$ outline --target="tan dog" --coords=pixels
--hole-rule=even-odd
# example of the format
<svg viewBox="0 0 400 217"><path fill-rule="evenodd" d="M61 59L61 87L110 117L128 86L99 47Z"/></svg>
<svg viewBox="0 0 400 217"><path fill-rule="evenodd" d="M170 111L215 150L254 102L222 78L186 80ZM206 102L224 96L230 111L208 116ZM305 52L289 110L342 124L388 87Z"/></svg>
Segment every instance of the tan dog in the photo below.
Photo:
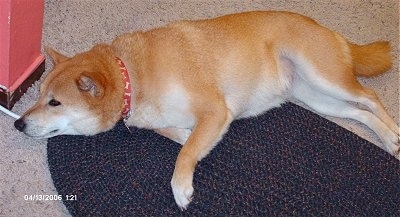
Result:
<svg viewBox="0 0 400 217"><path fill-rule="evenodd" d="M179 207L186 208L192 198L193 191L192 180L196 164L210 152L227 130L233 120L258 115L292 98L299 100L321 114L358 120L373 130L392 154L399 155L399 127L385 110L374 92L360 85L355 76L375 76L391 68L390 48L388 42L377 42L362 46L350 43L340 35L318 24L310 18L289 12L248 12L199 21L182 21L149 31L128 33L116 38L112 45L100 44L88 51L69 58L48 48L56 66L41 85L40 99L15 125L17 129L32 137L44 138L64 134L76 134L91 135L111 129L121 117L121 111L125 108L123 95L131 95L131 115L125 117L127 125L151 129L183 145L177 159L171 184L175 200ZM120 72L124 62L129 73L132 91L124 94L126 83ZM357 102L370 110L363 110L347 102ZM118 56L123 62L115 61Z"/></svg>

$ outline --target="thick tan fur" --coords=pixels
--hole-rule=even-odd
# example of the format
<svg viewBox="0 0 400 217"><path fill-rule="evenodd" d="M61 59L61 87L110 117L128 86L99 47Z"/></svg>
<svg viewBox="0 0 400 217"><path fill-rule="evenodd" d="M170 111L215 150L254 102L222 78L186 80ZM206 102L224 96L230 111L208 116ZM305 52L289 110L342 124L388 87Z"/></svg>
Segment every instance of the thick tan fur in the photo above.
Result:
<svg viewBox="0 0 400 217"><path fill-rule="evenodd" d="M108 130L118 121L122 108L123 83L119 68L113 57L121 58L130 72L132 87L132 113L126 124L151 129L183 145L178 157L171 184L175 200L179 207L186 208L191 201L193 192L192 179L197 162L207 155L222 137L233 120L257 115L292 98L302 101L315 111L327 115L358 120L373 130L391 153L397 155L399 148L399 128L384 108L373 91L362 86L354 75L375 76L391 68L390 48L387 42L377 42L362 46L350 43L337 33L319 25L309 17L287 12L247 12L208 20L176 22L163 27L143 32L132 32L117 37L111 45L97 45L89 51L69 58L49 49L49 53L54 59L55 67L43 83L39 102L15 123L16 127L28 135L38 137L49 137L61 134L80 134L91 135ZM367 107L368 111L360 109L347 101L359 103Z"/></svg>
<svg viewBox="0 0 400 217"><path fill-rule="evenodd" d="M354 44L349 43L351 50L352 55L355 68L356 75L361 76L370 77L379 75L390 69L392 64L392 57L390 52L390 46L388 42L376 42L370 44L361 46Z"/></svg>

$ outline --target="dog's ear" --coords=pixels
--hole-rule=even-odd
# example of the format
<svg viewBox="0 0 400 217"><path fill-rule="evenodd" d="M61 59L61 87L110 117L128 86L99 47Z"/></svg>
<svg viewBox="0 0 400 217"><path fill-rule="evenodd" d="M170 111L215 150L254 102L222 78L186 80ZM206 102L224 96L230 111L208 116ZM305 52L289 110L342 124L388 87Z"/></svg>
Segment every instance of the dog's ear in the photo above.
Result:
<svg viewBox="0 0 400 217"><path fill-rule="evenodd" d="M103 85L104 81L104 77L99 74L95 73L91 73L83 72L85 73L81 73L81 74L76 82L78 87L81 91L89 93L91 96L95 97L99 97L103 96L104 90Z"/></svg>
<svg viewBox="0 0 400 217"><path fill-rule="evenodd" d="M66 60L70 58L58 52L51 48L46 46L45 49L45 50L49 55L52 58L54 66L55 65L57 65L57 64Z"/></svg>

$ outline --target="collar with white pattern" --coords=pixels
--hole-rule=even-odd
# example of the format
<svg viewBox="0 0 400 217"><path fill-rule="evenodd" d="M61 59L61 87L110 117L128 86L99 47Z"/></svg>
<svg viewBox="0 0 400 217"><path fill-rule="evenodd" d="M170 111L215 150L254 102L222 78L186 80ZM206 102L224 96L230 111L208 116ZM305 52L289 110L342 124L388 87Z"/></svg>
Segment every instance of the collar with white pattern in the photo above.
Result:
<svg viewBox="0 0 400 217"><path fill-rule="evenodd" d="M124 86L123 101L123 109L121 113L121 116L125 122L130 116L131 114L131 91L132 91L130 78L129 73L125 65L121 59L117 57L115 57L115 59L119 65L120 67L121 73L123 77Z"/></svg>

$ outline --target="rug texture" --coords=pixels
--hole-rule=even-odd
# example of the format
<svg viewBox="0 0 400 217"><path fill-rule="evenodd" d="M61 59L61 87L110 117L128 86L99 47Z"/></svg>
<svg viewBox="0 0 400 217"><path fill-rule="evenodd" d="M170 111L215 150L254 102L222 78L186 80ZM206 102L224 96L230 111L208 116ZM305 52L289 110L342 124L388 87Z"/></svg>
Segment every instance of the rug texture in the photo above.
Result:
<svg viewBox="0 0 400 217"><path fill-rule="evenodd" d="M180 145L147 130L132 128L130 133L121 122L113 130L92 137L78 136L59 136L48 140L48 161L52 177L59 194L63 196L64 203L72 215L77 216L366 216L400 216L399 206L400 190L400 162L379 148L331 122L313 113L291 103L287 103L256 118L234 121L224 138L209 155L198 164L194 176L194 198L187 210L182 212L175 204L170 186L175 160L180 149Z"/></svg>

